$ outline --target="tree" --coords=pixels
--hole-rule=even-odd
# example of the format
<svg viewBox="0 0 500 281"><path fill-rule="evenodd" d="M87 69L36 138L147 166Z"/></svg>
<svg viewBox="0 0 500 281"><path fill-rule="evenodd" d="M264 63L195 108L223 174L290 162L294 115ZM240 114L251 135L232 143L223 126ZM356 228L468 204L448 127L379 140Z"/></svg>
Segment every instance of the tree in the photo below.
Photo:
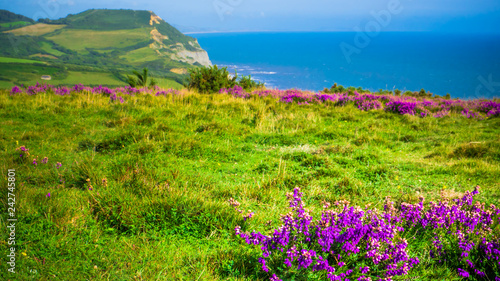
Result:
<svg viewBox="0 0 500 281"><path fill-rule="evenodd" d="M144 68L142 72L142 74L134 70L133 73L136 77L131 76L127 76L127 81L130 86L135 88L138 87L147 87L148 85L148 69ZM149 83L149 87L153 87L156 86L156 81L152 78L151 78Z"/></svg>

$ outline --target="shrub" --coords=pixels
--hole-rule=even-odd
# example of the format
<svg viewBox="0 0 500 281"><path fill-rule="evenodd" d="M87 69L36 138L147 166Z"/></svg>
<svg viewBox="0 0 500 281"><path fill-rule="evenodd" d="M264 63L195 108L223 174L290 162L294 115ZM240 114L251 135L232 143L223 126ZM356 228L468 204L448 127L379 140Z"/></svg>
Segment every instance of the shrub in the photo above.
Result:
<svg viewBox="0 0 500 281"><path fill-rule="evenodd" d="M218 68L217 65L207 67L201 67L189 70L190 75L188 84L186 88L196 90L201 93L217 93L223 88L231 88L236 85L237 73L231 78L229 74L226 67L222 68Z"/></svg>
<svg viewBox="0 0 500 281"><path fill-rule="evenodd" d="M314 220L313 213L305 209L300 188L295 188L293 193L287 194L290 204L291 212L281 216L282 225L267 235L254 231L245 233L239 225L235 229L235 234L245 240L247 244L259 245L262 252L259 262L263 270L273 275L270 280L280 280L277 274L285 280L319 279L324 280L389 280L393 277L408 275L412 268L419 265L421 260L429 260L438 264L445 262L463 277L470 276L487 280L498 280L500 261L500 242L497 229L500 209L492 204L487 208L484 203L474 202L474 196L479 193L479 186L472 192L466 192L461 199L448 200L444 199L440 202L430 202L428 208L424 207L424 197L414 204L404 203L397 206L387 198L383 210L356 207L350 206L348 201L335 202L331 210L329 202L323 202L323 211L320 217Z"/></svg>
<svg viewBox="0 0 500 281"><path fill-rule="evenodd" d="M250 90L256 88L261 88L265 85L263 83L252 80L250 75L248 76L242 76L242 77L238 82L239 86L246 90Z"/></svg>

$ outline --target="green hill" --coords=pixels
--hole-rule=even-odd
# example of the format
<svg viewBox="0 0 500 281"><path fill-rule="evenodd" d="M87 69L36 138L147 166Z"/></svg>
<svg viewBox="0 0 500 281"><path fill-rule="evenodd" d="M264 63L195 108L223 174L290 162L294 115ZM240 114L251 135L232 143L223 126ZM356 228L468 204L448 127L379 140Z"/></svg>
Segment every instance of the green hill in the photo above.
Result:
<svg viewBox="0 0 500 281"><path fill-rule="evenodd" d="M0 12L0 23L4 24L25 21L27 26L20 25L16 28L5 28L0 35L0 57L24 59L34 59L45 64L32 64L29 73L25 73L26 65L13 61L4 66L0 65L0 69L12 69L8 72L1 71L0 87L10 87L16 84L30 83L38 81L44 70L40 66L56 68L57 75L51 78L59 84L70 84L70 80L66 79L69 73L88 72L106 73L113 78L108 80L108 86L125 85L125 75L136 69L149 68L153 77L175 81L181 84L185 81L187 69L200 65L211 65L208 54L201 48L196 39L183 34L159 17L150 11L94 9L56 20L42 19L36 21L5 11ZM96 83L95 79L80 82L91 85ZM11 61L13 60L0 60L0 64L6 64L1 61Z"/></svg>
<svg viewBox="0 0 500 281"><path fill-rule="evenodd" d="M34 20L24 16L16 14L6 10L0 10L0 31L2 31L20 27L32 24L34 23Z"/></svg>

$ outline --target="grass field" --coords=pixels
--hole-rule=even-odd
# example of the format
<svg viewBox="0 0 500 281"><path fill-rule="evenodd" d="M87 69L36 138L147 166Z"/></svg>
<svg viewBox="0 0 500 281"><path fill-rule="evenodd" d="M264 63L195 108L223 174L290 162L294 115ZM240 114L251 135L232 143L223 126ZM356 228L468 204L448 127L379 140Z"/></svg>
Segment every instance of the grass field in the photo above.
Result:
<svg viewBox="0 0 500 281"><path fill-rule="evenodd" d="M121 48L134 45L141 42L149 40L149 32L144 28L137 29L108 31L98 31L74 29L66 29L57 34L46 38L64 47L72 50L79 51L85 50L85 48L94 48L98 49L111 47L116 48Z"/></svg>
<svg viewBox="0 0 500 281"><path fill-rule="evenodd" d="M37 63L41 64L45 64L47 63L39 61L33 60L16 58L4 57L0 57L0 63L15 63L32 64Z"/></svg>
<svg viewBox="0 0 500 281"><path fill-rule="evenodd" d="M63 55L64 53L60 51L53 48L52 47L48 42L41 42L41 46L42 50L53 55L57 57Z"/></svg>
<svg viewBox="0 0 500 281"><path fill-rule="evenodd" d="M15 21L17 22L0 23L0 27L12 28L15 27L21 26L25 26L30 24L30 22L22 21Z"/></svg>
<svg viewBox="0 0 500 281"><path fill-rule="evenodd" d="M153 77L157 83L158 86L162 88L183 89L183 85L180 84L175 81L168 79Z"/></svg>
<svg viewBox="0 0 500 281"><path fill-rule="evenodd" d="M47 93L31 96L25 94L10 96L7 91L0 92L0 153L2 174L9 169L16 169L16 215L19 220L16 227L17 277L21 280L270 280L258 262L260 249L247 245L233 234L236 225L268 233L279 225L280 215L289 211L285 194L300 185L304 194L305 205L314 214L319 213L323 201L349 200L353 205L383 208L385 196L390 195L395 202L418 202L418 196L425 196L426 202L457 197L477 185L481 185L480 201L500 204L500 118L492 118L480 121L456 115L440 118L422 118L377 110L364 112L351 105L339 106L285 104L271 98L238 99L226 94L202 95L183 90L180 95L155 96L147 95L123 96L125 103L112 103L109 97L85 93L62 96ZM423 258L421 263L403 278L409 280L461 280L455 268ZM239 200L241 209L255 211L255 217L246 222L228 203L229 198ZM20 157L19 146L29 148L29 157ZM0 264L0 276L7 277L7 264ZM7 253L8 244L4 243L0 246L1 253ZM6 189L2 189L0 201L6 202ZM0 241L6 241L8 232L1 232ZM0 185L7 186L7 179L1 176ZM321 280L305 277L294 280Z"/></svg>
<svg viewBox="0 0 500 281"><path fill-rule="evenodd" d="M115 78L112 74L105 72L101 73L97 72L85 72L69 71L67 76L63 79L59 80L60 79L54 79L53 83L72 85L81 83L81 81L88 81L87 84L98 85L126 85L125 82L119 80Z"/></svg>
<svg viewBox="0 0 500 281"><path fill-rule="evenodd" d="M42 36L43 35L54 31L65 27L67 25L58 25L41 23L37 23L37 24L27 26L11 30L6 31L4 32L12 33L16 35Z"/></svg>
<svg viewBox="0 0 500 281"><path fill-rule="evenodd" d="M137 49L129 52L125 55L119 57L125 59L129 62L132 63L140 63L144 62L158 60L159 56L155 51L148 46L143 48Z"/></svg>

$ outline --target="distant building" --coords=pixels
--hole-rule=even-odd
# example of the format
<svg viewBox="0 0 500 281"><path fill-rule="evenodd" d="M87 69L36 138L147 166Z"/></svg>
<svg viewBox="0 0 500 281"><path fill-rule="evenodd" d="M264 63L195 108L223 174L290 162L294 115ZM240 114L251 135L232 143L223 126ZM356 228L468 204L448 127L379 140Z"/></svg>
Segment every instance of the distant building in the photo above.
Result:
<svg viewBox="0 0 500 281"><path fill-rule="evenodd" d="M41 78L43 80L51 80L51 76L49 75L42 75Z"/></svg>

